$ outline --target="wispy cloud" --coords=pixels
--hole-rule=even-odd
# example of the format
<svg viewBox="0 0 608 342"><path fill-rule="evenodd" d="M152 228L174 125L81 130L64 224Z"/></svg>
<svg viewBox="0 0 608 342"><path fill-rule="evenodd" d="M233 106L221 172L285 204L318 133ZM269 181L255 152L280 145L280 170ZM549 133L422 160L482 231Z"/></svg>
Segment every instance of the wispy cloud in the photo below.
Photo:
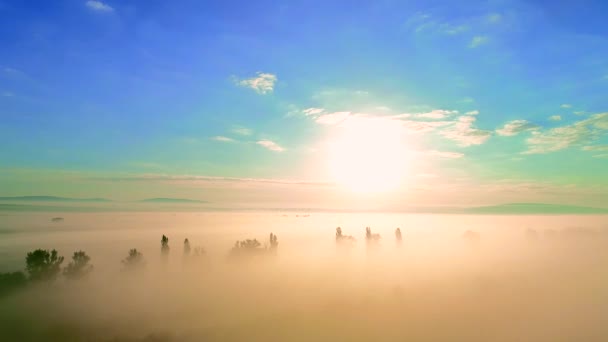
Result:
<svg viewBox="0 0 608 342"><path fill-rule="evenodd" d="M572 105L570 104L563 104L559 106L562 107L560 108L567 109L572 108Z"/></svg>
<svg viewBox="0 0 608 342"><path fill-rule="evenodd" d="M467 112L464 114L469 115L478 115L480 112L478 110L474 110L472 111Z"/></svg>
<svg viewBox="0 0 608 342"><path fill-rule="evenodd" d="M428 122L430 121L425 121L403 120L402 124L405 130L409 133L426 133L434 131L438 128L448 126L454 123L451 121L436 121Z"/></svg>
<svg viewBox="0 0 608 342"><path fill-rule="evenodd" d="M267 149L276 152L281 152L285 151L285 149L276 143L270 140L260 140L256 142L258 145L262 146Z"/></svg>
<svg viewBox="0 0 608 342"><path fill-rule="evenodd" d="M277 82L277 76L273 74L269 73L257 72L257 76L247 79L237 80L237 85L250 88L261 94L265 94L273 92L275 83Z"/></svg>
<svg viewBox="0 0 608 342"><path fill-rule="evenodd" d="M273 179L257 178L220 177L195 175L178 175L156 174L137 174L133 175L100 177L87 177L83 180L97 181L118 182L184 182L188 183L192 182L219 183L259 183L282 184L305 185L314 185L329 186L333 185L332 183L301 180Z"/></svg>
<svg viewBox="0 0 608 342"><path fill-rule="evenodd" d="M228 137L222 136L215 136L210 139L212 140L222 142L234 142L234 139Z"/></svg>
<svg viewBox="0 0 608 342"><path fill-rule="evenodd" d="M456 122L443 130L439 133L446 138L457 142L460 146L467 147L473 145L479 145L484 143L489 139L493 132L473 127L476 120L475 116L466 115L458 118Z"/></svg>
<svg viewBox="0 0 608 342"><path fill-rule="evenodd" d="M489 41L489 38L486 36L480 36L482 35L473 37L469 45L470 48L475 48L485 44Z"/></svg>
<svg viewBox="0 0 608 342"><path fill-rule="evenodd" d="M89 0L85 3L88 8L89 8L96 11L103 12L110 12L114 11L113 7L110 6L103 2L95 0Z"/></svg>
<svg viewBox="0 0 608 342"><path fill-rule="evenodd" d="M524 154L539 154L548 153L561 150L572 146L590 142L594 140L603 134L608 130L608 113L600 113L592 116L584 120L579 121L567 126L557 127L544 132L533 132L533 136L527 139L528 149Z"/></svg>
<svg viewBox="0 0 608 342"><path fill-rule="evenodd" d="M0 96L5 97L13 97L15 96L14 93L7 91L2 91L4 92L0 93Z"/></svg>
<svg viewBox="0 0 608 342"><path fill-rule="evenodd" d="M427 13L419 13L411 17L410 17L406 25L410 27L414 32L419 34L424 32L437 33L449 35L455 35L470 31L470 26L466 23L455 23L433 17L433 16Z"/></svg>
<svg viewBox="0 0 608 342"><path fill-rule="evenodd" d="M302 112L307 116L312 116L320 114L324 112L324 109L322 108L316 108L313 107L305 109Z"/></svg>
<svg viewBox="0 0 608 342"><path fill-rule="evenodd" d="M608 151L608 145L593 145L591 146L584 146L582 149L582 150L587 151Z"/></svg>
<svg viewBox="0 0 608 342"><path fill-rule="evenodd" d="M449 110L437 109L439 110L435 110L425 113L419 113L414 115L415 117L431 119L443 119L454 114L458 114L458 111L453 110Z"/></svg>
<svg viewBox="0 0 608 342"><path fill-rule="evenodd" d="M561 121L562 119L561 115L552 115L554 116L550 116L549 119L551 121Z"/></svg>
<svg viewBox="0 0 608 342"><path fill-rule="evenodd" d="M236 134L244 136L249 136L253 133L251 129L243 127L236 127L231 130L234 134Z"/></svg>
<svg viewBox="0 0 608 342"><path fill-rule="evenodd" d="M501 136L514 136L522 132L529 131L537 130L541 127L526 120L514 120L507 123L501 128L496 130L496 133Z"/></svg>

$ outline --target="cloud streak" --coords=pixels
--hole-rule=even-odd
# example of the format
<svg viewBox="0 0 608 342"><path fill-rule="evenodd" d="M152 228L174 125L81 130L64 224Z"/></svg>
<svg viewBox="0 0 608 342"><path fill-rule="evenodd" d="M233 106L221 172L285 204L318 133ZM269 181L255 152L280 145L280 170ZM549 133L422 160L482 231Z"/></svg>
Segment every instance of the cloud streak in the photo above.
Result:
<svg viewBox="0 0 608 342"><path fill-rule="evenodd" d="M88 8L89 8L95 11L102 12L113 12L114 8L100 1L94 0L89 0L85 3Z"/></svg>
<svg viewBox="0 0 608 342"><path fill-rule="evenodd" d="M534 124L526 120L514 120L507 123L501 128L496 130L496 133L500 136L514 136L520 133L527 131L532 131L540 129L540 126Z"/></svg>
<svg viewBox="0 0 608 342"><path fill-rule="evenodd" d="M212 140L220 142L234 142L234 139L228 137L222 136L215 136L210 139Z"/></svg>
<svg viewBox="0 0 608 342"><path fill-rule="evenodd" d="M282 147L276 143L270 140L260 140L255 143L271 151L277 152L281 152L285 151L285 148Z"/></svg>
<svg viewBox="0 0 608 342"><path fill-rule="evenodd" d="M588 143L596 139L608 130L608 113L601 113L594 115L587 119L576 122L570 125L555 128L542 132L533 132L533 136L527 139L528 149L524 154L541 154L553 152L565 149L572 146Z"/></svg>

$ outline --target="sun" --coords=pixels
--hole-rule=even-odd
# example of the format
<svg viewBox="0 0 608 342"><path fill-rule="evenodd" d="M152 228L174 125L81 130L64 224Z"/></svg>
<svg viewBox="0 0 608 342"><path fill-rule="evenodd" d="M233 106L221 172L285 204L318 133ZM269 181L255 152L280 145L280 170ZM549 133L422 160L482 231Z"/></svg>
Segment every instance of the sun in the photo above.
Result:
<svg viewBox="0 0 608 342"><path fill-rule="evenodd" d="M395 120L366 117L362 118L350 118L338 126L334 136L329 145L328 164L330 174L334 182L351 191L368 193L373 192L385 192L395 190L401 185L406 172L407 151L402 128Z"/></svg>

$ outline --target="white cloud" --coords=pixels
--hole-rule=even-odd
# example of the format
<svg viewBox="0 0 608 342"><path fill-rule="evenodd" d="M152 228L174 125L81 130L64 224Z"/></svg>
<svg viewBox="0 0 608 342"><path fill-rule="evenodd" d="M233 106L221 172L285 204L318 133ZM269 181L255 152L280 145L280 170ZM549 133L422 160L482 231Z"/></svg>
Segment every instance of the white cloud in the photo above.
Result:
<svg viewBox="0 0 608 342"><path fill-rule="evenodd" d="M315 120L316 123L324 125L334 125L340 123L348 118L351 114L350 112L333 112L335 113L331 113L318 116Z"/></svg>
<svg viewBox="0 0 608 342"><path fill-rule="evenodd" d="M215 136L210 139L221 142L234 142L234 139L228 137L222 136Z"/></svg>
<svg viewBox="0 0 608 342"><path fill-rule="evenodd" d="M231 130L233 133L244 136L249 136L252 134L252 130L248 128L242 127L236 127Z"/></svg>
<svg viewBox="0 0 608 342"><path fill-rule="evenodd" d="M312 116L320 114L325 111L324 110L323 108L316 108L313 107L305 109L302 112L307 116Z"/></svg>
<svg viewBox="0 0 608 342"><path fill-rule="evenodd" d="M582 149L582 150L587 151L608 151L608 145L594 145L592 146L584 146Z"/></svg>
<svg viewBox="0 0 608 342"><path fill-rule="evenodd" d="M554 128L544 132L534 132L532 137L527 139L528 149L524 154L542 154L561 150L571 146L589 142L594 140L603 134L608 130L608 113L600 113L592 116L584 120L576 122L570 125Z"/></svg>
<svg viewBox="0 0 608 342"><path fill-rule="evenodd" d="M285 151L285 149L276 143L270 140L260 140L256 142L259 145L264 147L269 150L277 152L281 152Z"/></svg>
<svg viewBox="0 0 608 342"><path fill-rule="evenodd" d="M552 115L554 116L550 116L549 119L551 121L561 121L562 119L563 118L559 115Z"/></svg>
<svg viewBox="0 0 608 342"><path fill-rule="evenodd" d="M451 159L456 159L461 158L465 155L463 153L453 152L437 151L434 150L430 151L424 152L424 154L437 157Z"/></svg>
<svg viewBox="0 0 608 342"><path fill-rule="evenodd" d="M459 112L454 110L453 111L447 110L437 109L439 110L434 110L430 112L416 114L415 116L420 118L437 119L442 119L453 114L457 114Z"/></svg>
<svg viewBox="0 0 608 342"><path fill-rule="evenodd" d="M470 48L475 48L482 45L486 44L489 40L490 39L486 36L474 36L469 45Z"/></svg>
<svg viewBox="0 0 608 342"><path fill-rule="evenodd" d="M469 115L478 115L479 113L479 111L478 110L475 110L467 112L464 114Z"/></svg>
<svg viewBox="0 0 608 342"><path fill-rule="evenodd" d="M14 97L14 93L6 91L5 91L1 93L0 94L1 96L6 97Z"/></svg>
<svg viewBox="0 0 608 342"><path fill-rule="evenodd" d="M601 154L597 155L594 155L593 158L600 158L605 159L603 158L608 158L608 154Z"/></svg>
<svg viewBox="0 0 608 342"><path fill-rule="evenodd" d="M570 104L563 104L559 106L562 108L567 109L572 108L572 105Z"/></svg>
<svg viewBox="0 0 608 342"><path fill-rule="evenodd" d="M574 114L580 116L585 114L585 111L577 111L573 112Z"/></svg>
<svg viewBox="0 0 608 342"><path fill-rule="evenodd" d="M274 90L274 86L277 80L277 76L271 73L267 73L257 72L257 76L247 79L237 81L237 84L241 86L248 87L255 90L258 94L266 94Z"/></svg>
<svg viewBox="0 0 608 342"><path fill-rule="evenodd" d="M89 0L87 1L86 2L86 6L91 9L96 11L103 12L111 12L115 10L110 6L100 1L94 0Z"/></svg>
<svg viewBox="0 0 608 342"><path fill-rule="evenodd" d="M453 123L452 121L435 121L433 122L423 121L403 120L402 124L405 130L409 133L425 133L433 131L437 128L447 126Z"/></svg>
<svg viewBox="0 0 608 342"><path fill-rule="evenodd" d="M440 134L446 138L457 142L461 146L465 147L473 145L479 145L484 143L489 139L492 134L492 131L482 130L472 126L476 120L476 116L460 116L457 121L450 126L440 132Z"/></svg>
<svg viewBox="0 0 608 342"><path fill-rule="evenodd" d="M507 123L500 129L496 129L496 133L501 136L514 136L522 132L538 130L541 127L526 120L514 120Z"/></svg>

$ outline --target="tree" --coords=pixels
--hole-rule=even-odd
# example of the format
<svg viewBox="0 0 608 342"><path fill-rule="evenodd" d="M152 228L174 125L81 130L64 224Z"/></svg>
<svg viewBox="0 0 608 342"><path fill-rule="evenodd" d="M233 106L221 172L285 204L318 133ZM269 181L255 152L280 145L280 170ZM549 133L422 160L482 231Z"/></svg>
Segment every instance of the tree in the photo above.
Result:
<svg viewBox="0 0 608 342"><path fill-rule="evenodd" d="M138 249L130 249L128 255L125 259L121 260L125 270L134 270L142 268L145 264L144 257L143 259L143 254L138 251L136 250Z"/></svg>
<svg viewBox="0 0 608 342"><path fill-rule="evenodd" d="M77 251L72 255L72 260L63 271L64 276L70 279L74 280L83 278L87 276L93 269L93 265L89 264L90 258L84 251Z"/></svg>
<svg viewBox="0 0 608 342"><path fill-rule="evenodd" d="M168 236L162 235L161 242L161 252L163 256L168 256L169 251L170 249L168 244L169 242Z"/></svg>
<svg viewBox="0 0 608 342"><path fill-rule="evenodd" d="M57 251L53 249L50 253L48 250L37 249L37 250L28 253L26 257L26 269L29 275L29 279L36 281L54 280L60 272L61 270L60 266L64 260L64 256L59 256Z"/></svg>
<svg viewBox="0 0 608 342"><path fill-rule="evenodd" d="M270 239L269 237L270 243L270 249L274 251L276 251L276 250L278 246L278 241L277 236L272 233L270 233Z"/></svg>
<svg viewBox="0 0 608 342"><path fill-rule="evenodd" d="M261 243L256 239L247 239L240 241L236 241L234 246L231 250L230 255L233 256L250 256L257 255L261 254L267 250L261 247Z"/></svg>
<svg viewBox="0 0 608 342"><path fill-rule="evenodd" d="M397 228L395 231L396 242L401 243L402 239L402 234L400 228Z"/></svg>
<svg viewBox="0 0 608 342"><path fill-rule="evenodd" d="M370 245L374 245L378 244L381 238L380 234L373 234L370 227L366 227L366 240L369 246Z"/></svg>
<svg viewBox="0 0 608 342"><path fill-rule="evenodd" d="M337 227L335 237L336 235L336 243L341 244L351 244L355 242L357 240L352 236L348 235L344 235L342 231L341 227Z"/></svg>
<svg viewBox="0 0 608 342"><path fill-rule="evenodd" d="M191 247L188 239L186 238L184 241L184 256L189 256L191 252Z"/></svg>

